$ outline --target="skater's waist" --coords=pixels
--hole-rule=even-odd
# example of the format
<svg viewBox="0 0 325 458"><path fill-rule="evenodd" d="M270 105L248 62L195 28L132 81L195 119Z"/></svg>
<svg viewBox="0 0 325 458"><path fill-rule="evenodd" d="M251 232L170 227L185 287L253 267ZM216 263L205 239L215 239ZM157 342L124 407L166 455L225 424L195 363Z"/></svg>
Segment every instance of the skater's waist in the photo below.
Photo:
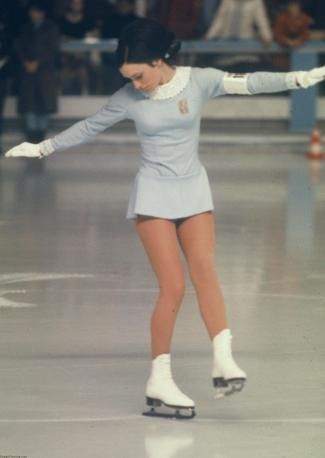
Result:
<svg viewBox="0 0 325 458"><path fill-rule="evenodd" d="M158 164L151 166L147 164L140 167L138 171L138 175L156 180L163 181L183 181L190 180L199 176L204 173L204 169L203 165L199 163L196 167L186 171L182 170L178 170L167 168Z"/></svg>

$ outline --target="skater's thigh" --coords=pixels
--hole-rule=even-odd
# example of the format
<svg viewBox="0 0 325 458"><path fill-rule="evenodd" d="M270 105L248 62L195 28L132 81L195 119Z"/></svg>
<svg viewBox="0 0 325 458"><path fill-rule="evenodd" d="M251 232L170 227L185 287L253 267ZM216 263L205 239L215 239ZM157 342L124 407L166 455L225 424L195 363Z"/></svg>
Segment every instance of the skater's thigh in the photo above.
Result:
<svg viewBox="0 0 325 458"><path fill-rule="evenodd" d="M186 219L178 228L178 239L187 261L192 279L194 280L211 276L215 276L216 271L215 267L216 249L215 231L214 218L212 212L205 212Z"/></svg>
<svg viewBox="0 0 325 458"><path fill-rule="evenodd" d="M160 287L169 286L177 287L183 290L184 284L184 276L183 267L181 261L177 235L175 224L171 221L163 219L142 216L138 216L136 222L136 226L138 234L143 244L153 269L159 281Z"/></svg>

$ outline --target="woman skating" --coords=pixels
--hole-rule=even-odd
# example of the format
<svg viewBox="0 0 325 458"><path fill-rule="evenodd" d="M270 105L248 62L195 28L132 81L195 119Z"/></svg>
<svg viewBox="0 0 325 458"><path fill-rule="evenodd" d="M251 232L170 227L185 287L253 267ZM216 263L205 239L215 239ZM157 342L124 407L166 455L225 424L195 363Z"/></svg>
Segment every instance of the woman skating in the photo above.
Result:
<svg viewBox="0 0 325 458"><path fill-rule="evenodd" d="M130 118L134 121L142 149L141 163L135 179L128 206L127 218L135 220L135 226L158 280L160 291L151 319L152 368L146 388L147 404L152 407L149 415L160 415L154 408L163 404L173 409L171 415L192 417L195 413L195 402L179 390L172 377L170 353L175 322L184 294L184 274L179 253L179 245L185 256L202 316L212 343L213 356L212 375L217 397L241 391L246 381L246 374L234 361L231 350L231 335L226 316L224 301L215 268L216 248L212 198L207 174L199 159L198 149L201 111L203 106L209 99L225 94L250 94L281 91L314 85L324 79L325 67L307 72L238 74L232 75L210 67L206 69L174 66L172 62L180 47L173 34L154 21L142 19L129 24L122 32L116 53L117 61L121 74L132 81L113 95L105 106L96 114L76 124L52 138L38 144L24 143L10 150L5 156L45 157L50 154L85 142L119 121Z"/></svg>

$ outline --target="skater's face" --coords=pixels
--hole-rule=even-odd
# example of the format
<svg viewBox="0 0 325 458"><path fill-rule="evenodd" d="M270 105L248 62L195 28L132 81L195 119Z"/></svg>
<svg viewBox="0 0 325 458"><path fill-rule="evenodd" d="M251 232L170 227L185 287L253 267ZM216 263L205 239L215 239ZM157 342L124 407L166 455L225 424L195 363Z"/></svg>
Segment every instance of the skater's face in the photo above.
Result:
<svg viewBox="0 0 325 458"><path fill-rule="evenodd" d="M150 93L156 89L159 85L163 84L162 60L157 60L149 64L144 63L142 64L124 63L120 69L121 74L132 81L134 87L139 90Z"/></svg>

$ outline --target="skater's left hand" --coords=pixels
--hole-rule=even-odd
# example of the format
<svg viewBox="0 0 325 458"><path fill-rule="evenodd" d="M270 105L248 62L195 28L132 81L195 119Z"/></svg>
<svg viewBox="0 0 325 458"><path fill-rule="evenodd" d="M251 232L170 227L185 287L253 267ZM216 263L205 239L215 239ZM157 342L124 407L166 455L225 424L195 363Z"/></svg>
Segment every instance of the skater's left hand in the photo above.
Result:
<svg viewBox="0 0 325 458"><path fill-rule="evenodd" d="M301 71L295 72L296 74L296 79L297 85L303 88L309 88L307 87L313 86L320 82L325 80L325 66L315 68L309 71Z"/></svg>

